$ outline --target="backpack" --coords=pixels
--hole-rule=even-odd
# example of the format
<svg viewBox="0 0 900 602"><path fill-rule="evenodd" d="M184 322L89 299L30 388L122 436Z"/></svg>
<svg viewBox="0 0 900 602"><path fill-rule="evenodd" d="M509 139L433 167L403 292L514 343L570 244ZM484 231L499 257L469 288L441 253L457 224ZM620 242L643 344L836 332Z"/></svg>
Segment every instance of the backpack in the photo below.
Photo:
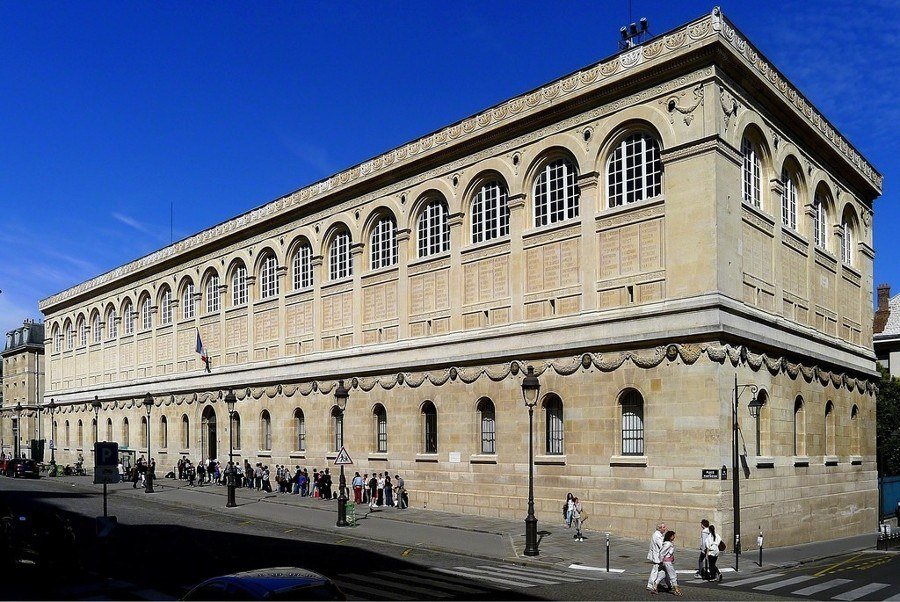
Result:
<svg viewBox="0 0 900 602"><path fill-rule="evenodd" d="M566 501L562 506L562 515L565 520L567 517L568 504Z"/></svg>

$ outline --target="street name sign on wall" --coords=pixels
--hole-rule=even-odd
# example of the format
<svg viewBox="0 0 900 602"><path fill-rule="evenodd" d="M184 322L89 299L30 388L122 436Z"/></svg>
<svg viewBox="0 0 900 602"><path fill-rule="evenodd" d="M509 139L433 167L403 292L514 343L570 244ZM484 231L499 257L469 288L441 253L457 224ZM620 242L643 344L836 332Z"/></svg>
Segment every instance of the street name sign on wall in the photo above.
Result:
<svg viewBox="0 0 900 602"><path fill-rule="evenodd" d="M343 445L335 460L333 465L351 465L354 463Z"/></svg>
<svg viewBox="0 0 900 602"><path fill-rule="evenodd" d="M95 457L94 484L108 484L118 482L119 475L117 466L118 464L118 444L114 442L99 442L95 444Z"/></svg>
<svg viewBox="0 0 900 602"><path fill-rule="evenodd" d="M720 478L719 473L719 469L702 469L702 480L719 480Z"/></svg>

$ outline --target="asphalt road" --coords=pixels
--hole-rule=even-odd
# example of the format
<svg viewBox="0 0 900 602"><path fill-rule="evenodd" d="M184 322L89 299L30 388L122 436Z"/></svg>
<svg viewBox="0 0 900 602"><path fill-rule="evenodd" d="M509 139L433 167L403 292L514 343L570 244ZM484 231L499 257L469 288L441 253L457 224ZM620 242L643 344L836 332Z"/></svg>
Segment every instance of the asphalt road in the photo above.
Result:
<svg viewBox="0 0 900 602"><path fill-rule="evenodd" d="M667 594L651 597L645 589L645 576L637 574L609 575L546 567L523 566L507 560L491 560L429 549L428 541L412 547L362 539L259 518L182 506L153 496L116 495L109 506L120 524L110 537L97 539L95 518L102 510L100 495L86 489L47 479L34 481L0 478L0 502L15 510L49 507L67 515L77 532L78 552L67 569L50 571L34 565L18 565L10 575L4 575L0 598L9 600L76 599L166 600L180 598L189 588L208 577L242 570L280 566L299 566L318 571L334 579L351 599L522 600L551 599L580 600L643 600L668 598ZM728 587L698 582L686 577L682 582L687 600L759 600L769 596L752 588Z"/></svg>

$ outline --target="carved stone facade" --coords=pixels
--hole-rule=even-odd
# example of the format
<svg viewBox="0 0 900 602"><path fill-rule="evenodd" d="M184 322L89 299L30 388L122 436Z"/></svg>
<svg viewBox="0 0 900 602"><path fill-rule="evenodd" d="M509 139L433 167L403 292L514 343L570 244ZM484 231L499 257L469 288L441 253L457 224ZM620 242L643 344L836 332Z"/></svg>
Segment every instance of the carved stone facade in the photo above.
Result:
<svg viewBox="0 0 900 602"><path fill-rule="evenodd" d="M18 436L18 449L21 455L31 457L30 442L34 439L48 438L41 421L39 409L45 386L45 368L43 342L44 338L43 325L27 319L22 326L6 333L5 345L0 357L2 368L0 372L0 383L2 387L0 398L0 450L6 457L10 457L16 452L16 437Z"/></svg>
<svg viewBox="0 0 900 602"><path fill-rule="evenodd" d="M871 216L882 178L717 11L684 27L44 300L48 336L49 396L63 406L60 420L91 424L93 397L101 400L99 438L121 440L126 417L131 441L142 443L140 401L148 391L155 397L151 452L164 467L181 456L226 458L230 433L222 396L232 386L239 398L238 458L320 468L337 454L332 391L341 378L352 387L343 426L344 441L361 470L403 473L415 504L495 516L525 514L528 414L521 401L521 369L533 364L543 384L536 431L538 513L551 521L567 491L578 491L597 521L627 535L644 535L660 517L687 529L705 516L728 531L731 523L731 483L701 479L701 470L730 464L732 379L757 384L766 402L757 429L744 404L740 412L751 475L744 483L743 517L767 531L773 546L807 541L819 524L839 536L869 531L875 517ZM618 201L613 165L629 143L659 154L641 170L643 193ZM547 223L538 200L553 168L576 202ZM753 139L758 204L743 201L744 138ZM813 231L820 197L830 217L827 241ZM443 221L423 230L420 221L435 201L444 207ZM198 331L213 362L207 375L194 350ZM509 213L483 211L494 184ZM795 225L781 215L792 190L798 200ZM380 227L391 221L389 251ZM66 451L74 455L92 443L83 440ZM383 409L387 437L377 437ZM797 187L781 182L789 170ZM493 226L498 236L478 238Z"/></svg>

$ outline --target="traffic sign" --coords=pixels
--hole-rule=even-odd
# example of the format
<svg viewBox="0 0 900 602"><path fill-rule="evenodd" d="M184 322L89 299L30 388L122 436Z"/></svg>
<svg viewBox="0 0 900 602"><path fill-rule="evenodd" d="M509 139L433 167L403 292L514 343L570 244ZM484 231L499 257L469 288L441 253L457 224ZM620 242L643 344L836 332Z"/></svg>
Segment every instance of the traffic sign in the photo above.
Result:
<svg viewBox="0 0 900 602"><path fill-rule="evenodd" d="M105 484L116 483L119 481L118 464L118 444L114 442L98 442L95 446L95 457L94 484Z"/></svg>
<svg viewBox="0 0 900 602"><path fill-rule="evenodd" d="M348 453L343 445L335 460L333 465L352 465L353 462Z"/></svg>

